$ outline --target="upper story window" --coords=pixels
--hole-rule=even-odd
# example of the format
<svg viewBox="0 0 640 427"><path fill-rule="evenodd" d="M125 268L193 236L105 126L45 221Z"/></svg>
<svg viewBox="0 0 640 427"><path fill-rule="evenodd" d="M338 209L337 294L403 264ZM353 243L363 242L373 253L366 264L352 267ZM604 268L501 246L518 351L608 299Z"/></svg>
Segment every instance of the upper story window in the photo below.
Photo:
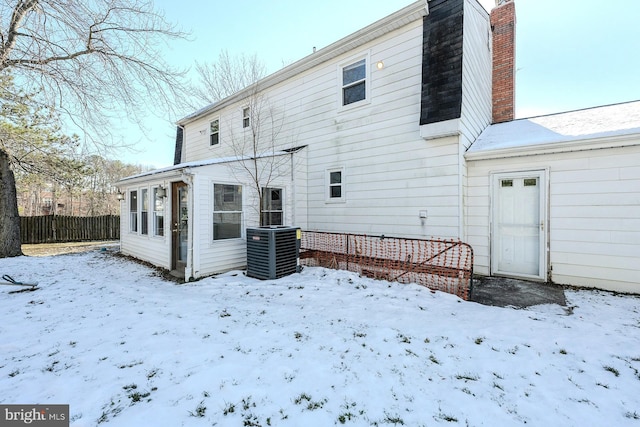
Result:
<svg viewBox="0 0 640 427"><path fill-rule="evenodd" d="M219 144L219 119L216 119L210 122L210 146L213 146Z"/></svg>
<svg viewBox="0 0 640 427"><path fill-rule="evenodd" d="M366 70L366 58L342 67L342 105L345 106L366 99L366 79L367 75Z"/></svg>
<svg viewBox="0 0 640 427"><path fill-rule="evenodd" d="M243 128L248 128L250 125L250 108L248 107L244 107L242 111L243 120L242 118Z"/></svg>

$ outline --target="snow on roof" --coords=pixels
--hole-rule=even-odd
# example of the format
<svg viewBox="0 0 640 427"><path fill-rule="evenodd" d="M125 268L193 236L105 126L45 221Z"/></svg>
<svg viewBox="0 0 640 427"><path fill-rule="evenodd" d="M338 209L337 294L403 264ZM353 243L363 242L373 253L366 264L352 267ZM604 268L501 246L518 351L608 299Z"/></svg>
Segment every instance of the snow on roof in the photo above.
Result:
<svg viewBox="0 0 640 427"><path fill-rule="evenodd" d="M566 143L611 137L627 136L636 134L640 136L640 101L630 102L562 113L516 120L509 122L491 125L485 129L466 153L477 153L500 150L538 146L559 143Z"/></svg>
<svg viewBox="0 0 640 427"><path fill-rule="evenodd" d="M181 163L163 168L153 170L130 176L121 179L115 184L117 185L126 181L130 181L142 178L144 178L177 171L184 169L206 166L217 164L234 162L252 159L252 156L233 157L225 157L194 161ZM255 157L260 158L279 156L290 154L291 152L300 148L299 146L293 149L271 152L260 154Z"/></svg>

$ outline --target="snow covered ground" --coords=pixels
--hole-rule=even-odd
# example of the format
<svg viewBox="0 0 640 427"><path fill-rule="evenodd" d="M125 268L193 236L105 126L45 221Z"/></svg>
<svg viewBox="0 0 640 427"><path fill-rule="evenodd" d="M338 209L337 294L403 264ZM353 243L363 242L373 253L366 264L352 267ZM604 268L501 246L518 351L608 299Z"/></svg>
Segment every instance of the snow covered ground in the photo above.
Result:
<svg viewBox="0 0 640 427"><path fill-rule="evenodd" d="M0 404L70 404L71 426L388 426L458 426L640 426L640 298L597 291L567 291L568 307L549 305L520 310L484 306L421 287L360 278L353 273L315 268L276 281L257 281L236 272L183 285L165 281L153 270L104 250L80 254L0 259L0 272L22 281L39 281L39 291L9 294L18 288L0 285Z"/></svg>

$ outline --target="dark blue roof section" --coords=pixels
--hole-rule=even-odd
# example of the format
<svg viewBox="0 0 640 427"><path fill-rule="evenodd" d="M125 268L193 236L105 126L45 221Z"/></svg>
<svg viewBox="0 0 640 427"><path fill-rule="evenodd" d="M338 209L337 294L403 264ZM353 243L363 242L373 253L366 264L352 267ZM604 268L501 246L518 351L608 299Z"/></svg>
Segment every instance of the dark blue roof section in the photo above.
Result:
<svg viewBox="0 0 640 427"><path fill-rule="evenodd" d="M174 163L172 164L176 165L180 163L181 162L183 142L183 129L181 126L177 126L176 135L175 149L174 156Z"/></svg>

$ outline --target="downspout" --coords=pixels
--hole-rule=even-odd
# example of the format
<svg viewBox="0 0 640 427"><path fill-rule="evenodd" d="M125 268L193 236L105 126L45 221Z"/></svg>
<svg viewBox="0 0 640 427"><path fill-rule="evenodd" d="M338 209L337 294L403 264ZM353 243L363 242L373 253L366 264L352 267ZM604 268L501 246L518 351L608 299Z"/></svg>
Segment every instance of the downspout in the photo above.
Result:
<svg viewBox="0 0 640 427"><path fill-rule="evenodd" d="M292 205L291 225L294 226L296 225L296 184L295 180L294 161L294 154L293 150L290 154L291 179L291 195Z"/></svg>
<svg viewBox="0 0 640 427"><path fill-rule="evenodd" d="M188 220L188 235L187 256L187 260L185 268L185 281L191 281L193 278L193 269L194 261L193 257L194 239L193 240L194 232L193 227L194 223L193 219L194 207L194 189L193 182L194 174L189 171L189 169L182 169L181 181L187 184L188 188L188 197L187 202L189 211Z"/></svg>

